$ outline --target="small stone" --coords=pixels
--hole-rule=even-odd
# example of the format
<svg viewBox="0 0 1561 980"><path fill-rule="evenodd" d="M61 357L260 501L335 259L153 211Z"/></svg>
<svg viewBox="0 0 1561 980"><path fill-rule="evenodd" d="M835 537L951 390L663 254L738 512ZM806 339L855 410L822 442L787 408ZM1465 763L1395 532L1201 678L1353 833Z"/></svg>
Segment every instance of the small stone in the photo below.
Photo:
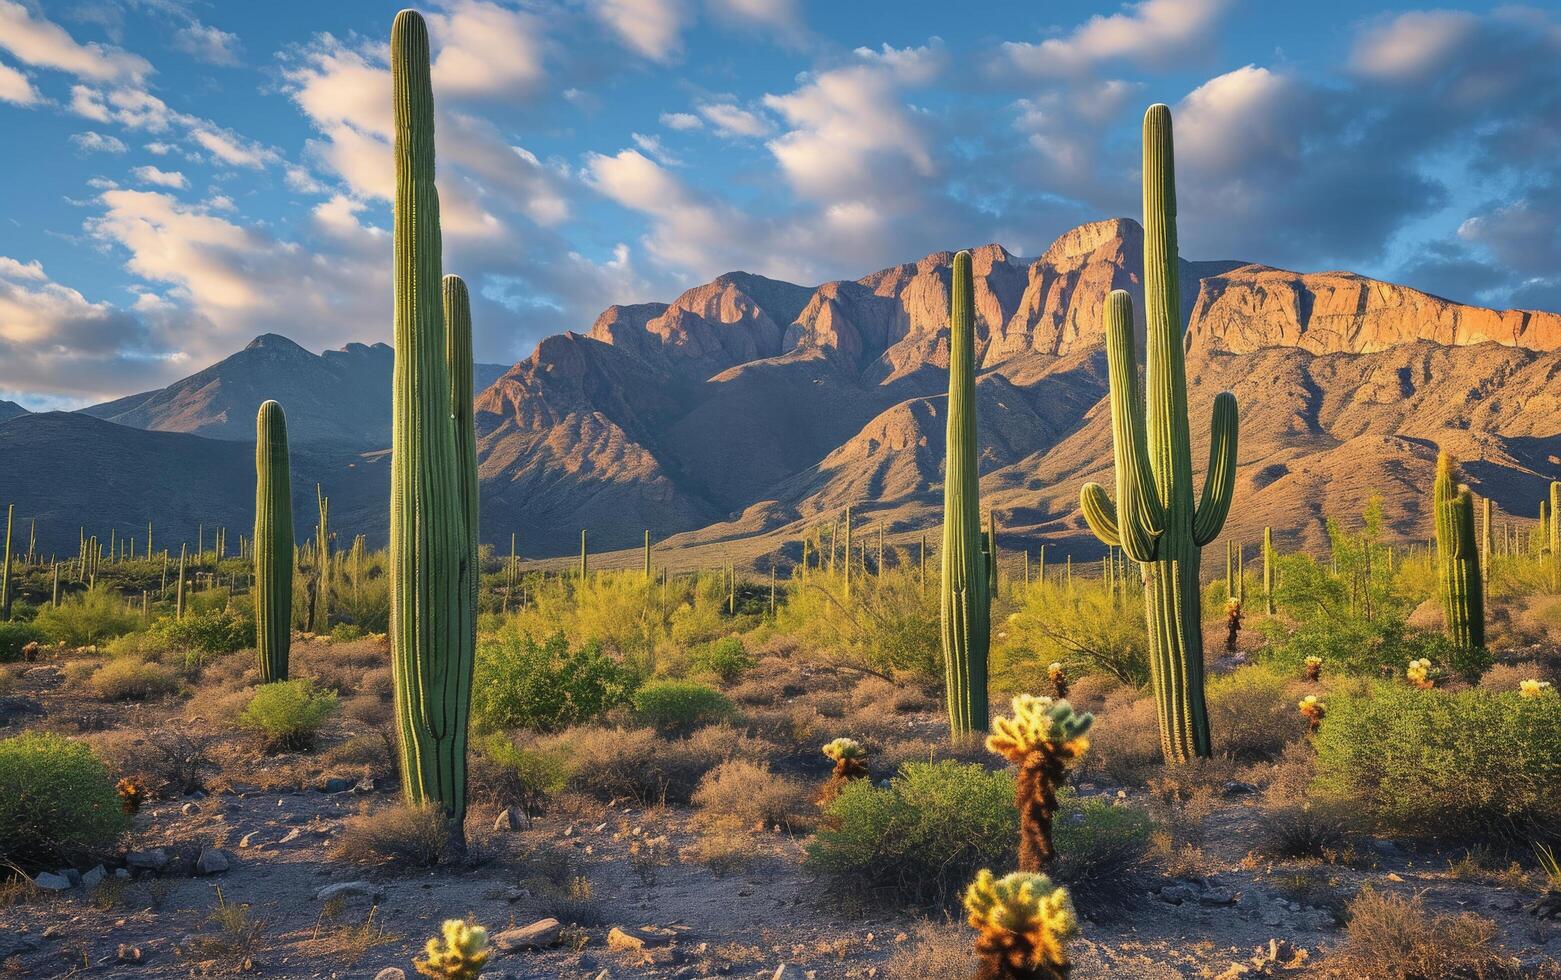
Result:
<svg viewBox="0 0 1561 980"><path fill-rule="evenodd" d="M352 787L351 792L356 795L366 795L371 794L376 791L376 787L375 780L371 777L364 777L356 782Z"/></svg>
<svg viewBox="0 0 1561 980"><path fill-rule="evenodd" d="M493 826L493 831L513 831L522 829L524 822L523 816L516 807L506 807L497 814Z"/></svg>
<svg viewBox="0 0 1561 980"><path fill-rule="evenodd" d="M638 929L615 927L608 933L607 942L609 949L617 950L642 951L650 947L666 946L677 936L672 930Z"/></svg>
<svg viewBox="0 0 1561 980"><path fill-rule="evenodd" d="M771 980L807 980L807 973L800 967L791 963L782 963L772 974Z"/></svg>
<svg viewBox="0 0 1561 980"><path fill-rule="evenodd" d="M351 780L340 777L332 777L324 781L321 785L320 790L322 793L331 794L343 793L352 789L354 784Z"/></svg>
<svg viewBox="0 0 1561 980"><path fill-rule="evenodd" d="M186 816L192 816L197 815L200 811L199 807L196 803L188 802L181 806L181 813Z"/></svg>
<svg viewBox="0 0 1561 980"><path fill-rule="evenodd" d="M1228 887L1210 887L1198 896L1198 900L1202 905L1211 906L1223 906L1235 904L1237 900L1235 890Z"/></svg>
<svg viewBox="0 0 1561 980"><path fill-rule="evenodd" d="M377 902L383 897L383 891L368 881L359 880L337 883L325 886L316 891L315 897L318 902L337 897L358 896L366 896Z"/></svg>
<svg viewBox="0 0 1561 980"><path fill-rule="evenodd" d="M387 967L376 974L373 980L406 980L406 975L403 969L396 967Z"/></svg>
<svg viewBox="0 0 1561 980"><path fill-rule="evenodd" d="M83 883L83 877L81 873L73 868L61 868L59 874L67 879L73 887L80 887Z"/></svg>
<svg viewBox="0 0 1561 980"><path fill-rule="evenodd" d="M104 866L99 864L82 875L82 885L89 889L94 888L107 878L107 872Z"/></svg>
<svg viewBox="0 0 1561 980"><path fill-rule="evenodd" d="M131 875L128 869L122 867L114 869L114 877L117 879L127 879L131 877Z"/></svg>
<svg viewBox="0 0 1561 980"><path fill-rule="evenodd" d="M140 963L143 958L143 953L140 947L124 944L119 944L116 954L116 962L124 964L129 964Z"/></svg>
<svg viewBox="0 0 1561 980"><path fill-rule="evenodd" d="M207 848L202 850L196 864L197 873L203 875L217 874L229 870L231 864L230 860L222 850L214 848Z"/></svg>
<svg viewBox="0 0 1561 980"><path fill-rule="evenodd" d="M252 846L255 838L259 832L257 831L252 831L243 835L240 839L237 846L242 849L246 849Z"/></svg>
<svg viewBox="0 0 1561 980"><path fill-rule="evenodd" d="M1249 795L1257 791L1257 787L1253 784L1237 780L1229 780L1224 783L1223 789L1224 795L1229 796Z"/></svg>
<svg viewBox="0 0 1561 980"><path fill-rule="evenodd" d="M168 864L170 859L166 851L162 847L143 851L131 851L126 854L125 859L126 864L131 868L156 871L162 869Z"/></svg>
<svg viewBox="0 0 1561 980"><path fill-rule="evenodd" d="M554 945L558 940L562 930L562 924L558 919L550 917L538 920L526 926L509 929L490 936L490 944L503 953L510 953L525 949L539 949Z"/></svg>
<svg viewBox="0 0 1561 980"><path fill-rule="evenodd" d="M298 839L302 833L302 829L294 827L284 837L280 839L279 843L289 843Z"/></svg>
<svg viewBox="0 0 1561 980"><path fill-rule="evenodd" d="M1266 926L1277 927L1281 925L1284 920L1283 914L1277 910L1272 909L1265 912L1262 917L1262 921Z"/></svg>
<svg viewBox="0 0 1561 980"><path fill-rule="evenodd" d="M33 884L40 889L51 891L62 891L69 890L72 886L70 880L64 876L49 872L41 872L33 880Z"/></svg>

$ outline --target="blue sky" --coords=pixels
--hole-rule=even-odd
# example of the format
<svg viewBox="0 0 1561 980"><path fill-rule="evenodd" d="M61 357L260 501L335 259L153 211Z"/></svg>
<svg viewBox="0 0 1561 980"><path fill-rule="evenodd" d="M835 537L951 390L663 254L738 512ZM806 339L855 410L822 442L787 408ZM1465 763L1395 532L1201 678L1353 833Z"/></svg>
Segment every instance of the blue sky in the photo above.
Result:
<svg viewBox="0 0 1561 980"><path fill-rule="evenodd" d="M1303 270L1347 268L1487 305L1561 309L1561 13L1549 8L1168 0L1121 4L803 2L799 0L449 0L426 7L432 33L447 267L473 284L479 358L507 362L526 356L543 334L587 327L607 304L671 298L684 288L737 268L809 284L860 275L935 251L997 241L1028 257L1078 222L1139 212L1137 123L1148 103L1169 102L1176 116L1183 256L1237 258ZM33 408L73 406L165 384L276 330L315 350L389 337L389 83L383 55L394 4L343 2L216 3L198 0L0 0L0 391Z"/></svg>

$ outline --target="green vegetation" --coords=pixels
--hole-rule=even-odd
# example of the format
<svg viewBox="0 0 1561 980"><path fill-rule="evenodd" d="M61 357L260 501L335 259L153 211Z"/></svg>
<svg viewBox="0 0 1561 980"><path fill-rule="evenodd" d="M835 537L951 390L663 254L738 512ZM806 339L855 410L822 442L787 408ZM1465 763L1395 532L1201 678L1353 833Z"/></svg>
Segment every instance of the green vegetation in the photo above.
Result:
<svg viewBox="0 0 1561 980"><path fill-rule="evenodd" d="M0 859L28 870L97 858L110 851L127 823L107 768L86 745L54 734L29 732L0 741L0 851Z"/></svg>
<svg viewBox="0 0 1561 980"><path fill-rule="evenodd" d="M306 750L312 747L323 725L337 710L337 694L333 691L316 689L310 680L296 679L265 684L257 687L238 720L241 726L255 731L262 736L267 748L272 751L289 751Z"/></svg>
<svg viewBox="0 0 1561 980"><path fill-rule="evenodd" d="M594 644L572 649L562 633L556 633L540 643L508 626L494 635L484 637L478 648L472 708L476 725L483 731L519 729L540 732L552 732L594 720L613 708L627 703L637 685L635 676Z"/></svg>
<svg viewBox="0 0 1561 980"><path fill-rule="evenodd" d="M633 693L632 702L635 718L665 734L687 733L695 729L721 721L733 713L733 705L721 692L707 685L692 681L665 680L646 683Z"/></svg>

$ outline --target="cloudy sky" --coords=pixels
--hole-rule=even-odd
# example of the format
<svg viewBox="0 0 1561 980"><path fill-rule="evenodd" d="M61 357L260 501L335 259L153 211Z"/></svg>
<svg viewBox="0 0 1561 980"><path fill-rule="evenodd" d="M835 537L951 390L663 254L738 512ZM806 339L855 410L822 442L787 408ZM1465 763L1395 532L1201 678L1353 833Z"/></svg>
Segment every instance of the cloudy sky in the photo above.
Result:
<svg viewBox="0 0 1561 980"><path fill-rule="evenodd" d="M768 0L441 0L430 4L446 270L464 273L475 292L479 359L513 362L549 332L586 328L606 304L662 299L733 268L809 283L856 276L933 251L999 241L1020 255L1037 255L1057 234L1082 221L1139 213L1137 125L1145 105L1165 101L1175 110L1183 255L1193 258L1240 258L1303 270L1347 268L1485 304L1561 310L1561 17L1555 8L1474 4L1454 10L1336 1L1145 0L1141 3L984 3ZM170 382L274 330L314 350L389 337L391 169L387 35L396 5L352 0L221 3L204 0L0 0L0 395L34 408L72 407Z"/></svg>

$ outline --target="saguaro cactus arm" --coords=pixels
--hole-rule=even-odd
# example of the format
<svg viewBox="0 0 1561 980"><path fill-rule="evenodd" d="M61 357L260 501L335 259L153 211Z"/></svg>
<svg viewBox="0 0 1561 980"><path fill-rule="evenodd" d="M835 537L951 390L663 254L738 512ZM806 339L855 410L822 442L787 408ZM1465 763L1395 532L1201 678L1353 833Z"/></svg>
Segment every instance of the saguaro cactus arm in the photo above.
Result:
<svg viewBox="0 0 1561 980"><path fill-rule="evenodd" d="M1220 534L1232 503L1236 473L1238 432L1238 411L1235 396L1230 392L1224 391L1215 396L1212 410L1210 454L1203 491L1194 518L1194 541L1200 547L1208 544Z"/></svg>

